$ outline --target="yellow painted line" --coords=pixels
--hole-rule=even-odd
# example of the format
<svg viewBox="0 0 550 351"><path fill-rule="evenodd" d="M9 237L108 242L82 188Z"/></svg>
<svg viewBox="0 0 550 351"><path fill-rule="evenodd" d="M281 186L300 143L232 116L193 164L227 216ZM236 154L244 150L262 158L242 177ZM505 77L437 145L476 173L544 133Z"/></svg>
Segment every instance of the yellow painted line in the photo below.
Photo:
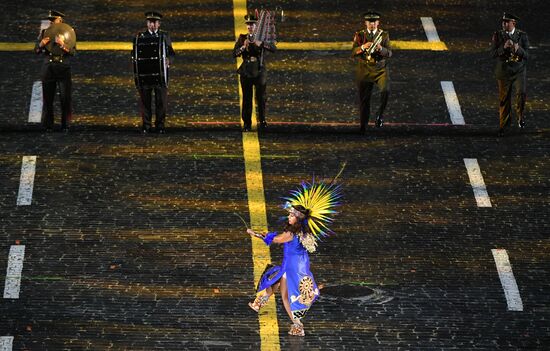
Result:
<svg viewBox="0 0 550 351"><path fill-rule="evenodd" d="M243 148L248 199L251 226L254 231L265 232L268 230L261 164L260 146L257 132L242 132ZM258 315L259 319L261 346L262 351L280 351L279 334L275 299L273 296L269 302L261 311ZM261 240L252 238L252 252L254 268L254 286L256 286L267 264L271 263L270 250Z"/></svg>
<svg viewBox="0 0 550 351"><path fill-rule="evenodd" d="M252 132L242 132L244 161L250 219L250 224L253 230L263 232L268 230L261 161L260 145L257 131ZM259 320L261 351L280 351L279 330L276 308L275 298L273 296L269 302L258 315ZM267 264L271 263L270 250L261 240L255 238L251 238L252 244L252 253L254 269L254 286L256 286ZM235 39L241 34L246 32L246 28L243 22L245 16L247 12L247 7L246 0L233 0ZM255 107L253 107L253 114L252 118L254 131L256 127ZM240 105L242 110L242 93L239 80L239 87ZM236 61L238 67L242 61L239 57Z"/></svg>
<svg viewBox="0 0 550 351"><path fill-rule="evenodd" d="M313 51L318 50L322 51L339 50L345 51L346 50L351 50L352 44L351 42L280 42L277 46L278 49L283 50L311 50ZM444 42L411 41L406 41L392 40L391 43L393 49L402 50L426 50L439 51L448 50L448 49Z"/></svg>
<svg viewBox="0 0 550 351"><path fill-rule="evenodd" d="M279 42L277 46L279 50L329 51L336 50L346 51L351 50L352 42ZM217 51L228 50L232 50L234 46L234 42L209 41L194 41L190 42L173 42L173 48L178 51L193 50L212 50ZM80 41L77 44L77 51L130 51L132 48L132 42L102 41L98 42ZM421 50L444 51L448 49L444 42L412 41L402 41L396 40L392 42L392 48L398 50ZM0 51L31 51L34 47L34 43L20 43L0 42ZM237 18L240 23L244 15ZM236 33L246 32L242 30Z"/></svg>
<svg viewBox="0 0 550 351"><path fill-rule="evenodd" d="M392 48L399 50L420 50L443 51L447 51L448 49L445 43L440 41L440 42L415 41L414 41L391 41Z"/></svg>

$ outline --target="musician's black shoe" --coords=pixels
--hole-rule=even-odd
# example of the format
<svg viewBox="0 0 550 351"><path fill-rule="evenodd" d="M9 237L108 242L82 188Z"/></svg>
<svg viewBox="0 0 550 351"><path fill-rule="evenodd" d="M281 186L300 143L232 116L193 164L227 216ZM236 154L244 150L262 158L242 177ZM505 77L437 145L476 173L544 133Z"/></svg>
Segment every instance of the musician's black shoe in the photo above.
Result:
<svg viewBox="0 0 550 351"><path fill-rule="evenodd" d="M376 117L375 123L376 127L382 127L383 125L383 117L379 115L379 116Z"/></svg>
<svg viewBox="0 0 550 351"><path fill-rule="evenodd" d="M65 134L68 134L69 132L69 127L67 126L63 127L62 127L61 131Z"/></svg>
<svg viewBox="0 0 550 351"><path fill-rule="evenodd" d="M498 133L497 131L497 135L498 137L502 137L506 134L505 133L503 128L499 128Z"/></svg>
<svg viewBox="0 0 550 351"><path fill-rule="evenodd" d="M165 134L166 132L164 128L157 128L158 135L159 134Z"/></svg>
<svg viewBox="0 0 550 351"><path fill-rule="evenodd" d="M360 129L360 134L366 134L366 128L364 124L361 124Z"/></svg>
<svg viewBox="0 0 550 351"><path fill-rule="evenodd" d="M243 127L242 131L244 132L248 132L251 131L251 125L245 124Z"/></svg>
<svg viewBox="0 0 550 351"><path fill-rule="evenodd" d="M141 130L141 134L149 134L151 131L151 129L149 128L142 128Z"/></svg>
<svg viewBox="0 0 550 351"><path fill-rule="evenodd" d="M520 118L518 121L518 126L520 129L524 129L525 127L525 120L524 118Z"/></svg>
<svg viewBox="0 0 550 351"><path fill-rule="evenodd" d="M53 128L51 127L46 127L45 129L46 133L52 133L53 132Z"/></svg>
<svg viewBox="0 0 550 351"><path fill-rule="evenodd" d="M259 124L260 129L266 129L268 126L267 122L264 120L265 121L261 121Z"/></svg>

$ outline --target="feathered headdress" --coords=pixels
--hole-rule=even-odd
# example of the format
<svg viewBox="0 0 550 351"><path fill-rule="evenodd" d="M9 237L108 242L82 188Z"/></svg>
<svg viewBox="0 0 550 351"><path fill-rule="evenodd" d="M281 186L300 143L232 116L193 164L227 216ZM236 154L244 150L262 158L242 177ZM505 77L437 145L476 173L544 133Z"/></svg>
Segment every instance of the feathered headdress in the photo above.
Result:
<svg viewBox="0 0 550 351"><path fill-rule="evenodd" d="M341 193L341 189L340 185L334 184L334 180L328 184L321 181L317 183L314 178L311 183L303 182L299 188L290 192L291 196L283 198L288 201L282 206L288 211L292 213L298 214L297 217L305 221L309 232L313 235L314 239L318 241L334 232L327 226L333 222L333 217L338 212L333 209L340 205ZM305 209L304 213L294 207L300 205Z"/></svg>

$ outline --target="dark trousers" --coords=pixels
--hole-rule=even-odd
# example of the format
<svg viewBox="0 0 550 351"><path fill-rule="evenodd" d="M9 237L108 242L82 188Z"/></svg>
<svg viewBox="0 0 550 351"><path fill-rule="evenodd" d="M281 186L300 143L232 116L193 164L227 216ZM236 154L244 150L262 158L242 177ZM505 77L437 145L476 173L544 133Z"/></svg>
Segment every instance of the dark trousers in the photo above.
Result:
<svg viewBox="0 0 550 351"><path fill-rule="evenodd" d="M142 127L145 129L150 129L152 125L152 96L154 90L155 102L155 115L156 113L155 126L157 129L164 128L164 126L167 108L167 99L168 87L143 87L138 89L140 97L140 108L142 119Z"/></svg>
<svg viewBox="0 0 550 351"><path fill-rule="evenodd" d="M497 80L499 92L499 106L500 128L501 129L510 125L511 121L512 101L512 89L515 89L515 109L518 122L524 119L524 111L526 100L526 72L524 71L507 80Z"/></svg>
<svg viewBox="0 0 550 351"><path fill-rule="evenodd" d="M380 92L380 104L376 115L382 117L387 104L390 90L389 87L389 78L386 70L362 78L357 83L359 95L360 112L361 122L361 128L364 129L370 118L370 101L374 85L376 84Z"/></svg>
<svg viewBox="0 0 550 351"><path fill-rule="evenodd" d="M59 86L60 98L62 113L61 125L63 129L67 127L72 117L72 91L71 70L69 65L62 63L52 62L44 65L42 71L42 83L44 107L44 121L43 123L46 128L52 128L54 124L54 100L57 86Z"/></svg>
<svg viewBox="0 0 550 351"><path fill-rule="evenodd" d="M245 127L250 127L252 123L252 105L253 89L255 86L256 97L256 101L258 116L258 122L262 122L265 121L266 100L266 84L267 86L266 78L267 74L263 68L257 78L251 78L240 75L240 81L243 95L242 112L242 118Z"/></svg>

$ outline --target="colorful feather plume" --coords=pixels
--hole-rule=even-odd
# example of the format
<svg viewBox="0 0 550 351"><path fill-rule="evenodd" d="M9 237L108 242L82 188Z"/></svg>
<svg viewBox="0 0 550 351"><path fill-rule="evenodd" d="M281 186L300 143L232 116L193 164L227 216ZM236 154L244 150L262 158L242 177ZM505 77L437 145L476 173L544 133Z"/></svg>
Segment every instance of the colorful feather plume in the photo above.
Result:
<svg viewBox="0 0 550 351"><path fill-rule="evenodd" d="M334 184L334 180L329 184L322 182L316 182L314 178L311 183L306 182L302 182L301 186L296 190L291 191L291 196L283 198L287 201L283 208L288 210L299 205L303 206L307 211L306 221L310 232L315 238L318 241L332 233L332 230L328 227L333 221L333 217L337 212L334 208L340 205L340 199L342 198L340 185Z"/></svg>

